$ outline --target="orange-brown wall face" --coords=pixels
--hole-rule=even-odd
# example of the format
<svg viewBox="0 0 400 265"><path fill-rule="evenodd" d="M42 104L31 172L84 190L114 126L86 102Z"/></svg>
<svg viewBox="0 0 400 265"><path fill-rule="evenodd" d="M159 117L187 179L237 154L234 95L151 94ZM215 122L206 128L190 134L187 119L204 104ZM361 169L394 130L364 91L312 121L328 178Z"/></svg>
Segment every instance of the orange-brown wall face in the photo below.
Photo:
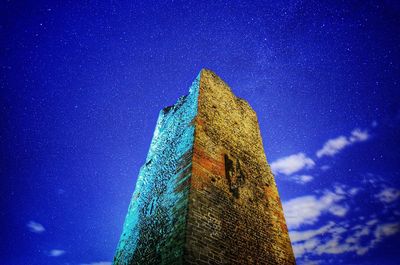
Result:
<svg viewBox="0 0 400 265"><path fill-rule="evenodd" d="M192 176L190 180L190 184L184 264L295 264L294 257L279 197L273 176L267 162L264 152L256 115L247 102L234 96L229 88L220 78L210 71L202 70L200 78L198 105L198 112L195 122L195 133L192 166Z"/></svg>

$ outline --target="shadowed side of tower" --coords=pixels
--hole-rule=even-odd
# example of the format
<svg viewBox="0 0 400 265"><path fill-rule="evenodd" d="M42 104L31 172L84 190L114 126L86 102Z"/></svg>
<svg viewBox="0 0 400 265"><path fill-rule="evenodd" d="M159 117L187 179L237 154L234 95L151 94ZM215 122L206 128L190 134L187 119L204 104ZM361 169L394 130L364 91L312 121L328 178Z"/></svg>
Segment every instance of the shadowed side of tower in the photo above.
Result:
<svg viewBox="0 0 400 265"><path fill-rule="evenodd" d="M274 179L265 156L256 115L247 102L236 97L222 80L211 71L203 69L192 85L188 96L181 98L176 104L161 111L146 162L141 169L113 264L295 264L294 257L280 201Z"/></svg>
<svg viewBox="0 0 400 265"><path fill-rule="evenodd" d="M175 105L165 108L160 112L148 155L145 163L141 169L139 175L124 224L122 233L114 259L114 264L122 265L169 264L183 264L183 256L185 240L187 211L188 205L189 181L192 169L192 154L194 139L194 119L197 113L198 90L200 74L193 83L187 96L181 97Z"/></svg>

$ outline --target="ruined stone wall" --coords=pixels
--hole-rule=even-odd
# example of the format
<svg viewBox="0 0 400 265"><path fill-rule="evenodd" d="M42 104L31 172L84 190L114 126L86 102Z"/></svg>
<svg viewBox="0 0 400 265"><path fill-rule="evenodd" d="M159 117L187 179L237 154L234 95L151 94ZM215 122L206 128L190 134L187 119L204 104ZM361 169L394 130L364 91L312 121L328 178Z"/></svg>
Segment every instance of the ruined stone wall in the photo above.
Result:
<svg viewBox="0 0 400 265"><path fill-rule="evenodd" d="M176 104L161 111L146 162L141 169L114 260L114 264L122 265L171 264L277 264L282 265L295 263L280 201L274 179L265 157L256 115L247 102L234 96L227 85L211 71L202 70L191 86L189 95L180 99Z"/></svg>
<svg viewBox="0 0 400 265"><path fill-rule="evenodd" d="M185 264L295 264L294 258L280 200L272 173L266 161L256 115L247 102L234 96L227 85L211 71L203 70L201 74L199 90L198 109L195 126L195 141L193 151L191 186L189 194L189 206L185 253Z"/></svg>

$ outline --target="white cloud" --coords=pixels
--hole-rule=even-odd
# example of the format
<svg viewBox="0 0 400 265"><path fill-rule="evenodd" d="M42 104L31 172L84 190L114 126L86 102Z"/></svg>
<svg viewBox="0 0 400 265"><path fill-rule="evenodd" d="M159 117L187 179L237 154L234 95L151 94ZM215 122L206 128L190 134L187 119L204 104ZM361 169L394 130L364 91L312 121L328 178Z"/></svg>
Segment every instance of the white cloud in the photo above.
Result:
<svg viewBox="0 0 400 265"><path fill-rule="evenodd" d="M339 254L353 252L360 256L365 254L385 238L394 235L400 231L400 223L382 223L381 225L377 219L373 219L363 224L359 224L351 227L347 221L340 224L331 222L319 228L313 230L297 231L290 231L290 236L292 241L295 254L298 259L307 259L310 255L319 256L325 254L337 255Z"/></svg>
<svg viewBox="0 0 400 265"><path fill-rule="evenodd" d="M31 232L36 233L43 233L45 230L44 226L41 224L37 222L33 221L29 221L27 224L27 226Z"/></svg>
<svg viewBox="0 0 400 265"><path fill-rule="evenodd" d="M285 214L293 247L298 263L305 264L309 261L317 260L322 257L326 258L325 254L336 260L346 253L351 253L355 255L362 256L374 249L377 245L393 235L400 233L400 221L386 215L370 214L368 219L361 215L350 219L346 217L342 219L336 218L319 225L321 221L329 219L330 214L339 217L347 216L348 212L350 208L347 203L351 203L354 199L364 199L358 195L364 189L360 188L351 187L341 184L336 184L332 189L323 191L317 191L317 195L311 195L298 197L288 201L283 204ZM377 190L375 197L385 203L393 203L400 199L400 190L382 185L376 185ZM305 230L301 230L304 225L309 225ZM358 201L356 205L361 205Z"/></svg>
<svg viewBox="0 0 400 265"><path fill-rule="evenodd" d="M326 171L330 169L331 167L328 165L324 165L319 168L323 171Z"/></svg>
<svg viewBox="0 0 400 265"><path fill-rule="evenodd" d="M380 221L377 219L373 219L369 220L366 224L369 226L372 226L378 223Z"/></svg>
<svg viewBox="0 0 400 265"><path fill-rule="evenodd" d="M313 180L314 178L313 176L309 175L295 175L297 176L293 176L291 179L298 183L303 184L305 184Z"/></svg>
<svg viewBox="0 0 400 265"><path fill-rule="evenodd" d="M320 240L316 238L312 238L299 244L294 244L293 246L293 250L295 254L296 257L300 257L305 253L313 251L319 244L321 244Z"/></svg>
<svg viewBox="0 0 400 265"><path fill-rule="evenodd" d="M355 142L360 142L368 140L370 137L370 136L367 130L362 131L361 129L357 128L353 130L350 137L349 138L350 142L354 143Z"/></svg>
<svg viewBox="0 0 400 265"><path fill-rule="evenodd" d="M378 225L374 233L375 237L375 240L372 242L375 243L382 241L383 238L393 235L399 232L400 228L400 223L384 223L386 224L382 224Z"/></svg>
<svg viewBox="0 0 400 265"><path fill-rule="evenodd" d="M318 199L314 196L303 196L295 198L283 203L283 207L286 219L287 225L291 227L295 228L303 224L313 224L320 215L322 211L321 207L319 205Z"/></svg>
<svg viewBox="0 0 400 265"><path fill-rule="evenodd" d="M109 261L100 261L99 262L85 263L80 264L82 265L110 265L113 263Z"/></svg>
<svg viewBox="0 0 400 265"><path fill-rule="evenodd" d="M328 140L320 150L318 150L316 154L319 158L323 156L333 156L348 145L350 144L350 143L345 136L340 136L336 138Z"/></svg>
<svg viewBox="0 0 400 265"><path fill-rule="evenodd" d="M376 196L381 202L386 203L390 203L395 201L399 199L400 197L400 190L393 188L385 188L378 194Z"/></svg>
<svg viewBox="0 0 400 265"><path fill-rule="evenodd" d="M65 251L63 250L58 249L54 249L50 251L49 256L53 257L57 257L61 256L65 254Z"/></svg>
<svg viewBox="0 0 400 265"><path fill-rule="evenodd" d="M321 235L325 234L334 224L332 222L328 224L315 230L295 231L291 231L290 234L290 238L292 243L296 243L301 241L305 241L315 237Z"/></svg>
<svg viewBox="0 0 400 265"><path fill-rule="evenodd" d="M281 173L286 175L290 175L301 170L305 168L310 168L314 167L315 163L312 159L308 157L303 153L300 153L296 154L281 158L271 163L271 168L275 175Z"/></svg>
<svg viewBox="0 0 400 265"><path fill-rule="evenodd" d="M322 213L329 212L337 216L342 217L347 213L347 209L344 209L344 207L337 204L337 203L345 198L345 196L332 192L326 191L323 196L319 197L319 198L313 195L304 196L295 198L283 203L283 206L287 224L291 228L296 228L304 224L314 224L318 220Z"/></svg>
<svg viewBox="0 0 400 265"><path fill-rule="evenodd" d="M356 195L360 190L359 188L353 188L349 190L349 194L352 196Z"/></svg>
<svg viewBox="0 0 400 265"><path fill-rule="evenodd" d="M333 156L340 152L341 150L350 145L357 142L362 142L367 140L371 137L370 136L367 130L362 130L358 128L357 128L352 131L350 136L348 137L342 135L337 137L333 139L329 139L323 146L321 149L316 152L317 157L320 158L324 156Z"/></svg>
<svg viewBox="0 0 400 265"><path fill-rule="evenodd" d="M348 208L345 207L340 205L333 205L329 210L329 212L336 216L343 217L345 216L348 211Z"/></svg>
<svg viewBox="0 0 400 265"><path fill-rule="evenodd" d="M304 262L301 263L304 265L318 265L322 262L321 261L317 260L311 260L305 259Z"/></svg>

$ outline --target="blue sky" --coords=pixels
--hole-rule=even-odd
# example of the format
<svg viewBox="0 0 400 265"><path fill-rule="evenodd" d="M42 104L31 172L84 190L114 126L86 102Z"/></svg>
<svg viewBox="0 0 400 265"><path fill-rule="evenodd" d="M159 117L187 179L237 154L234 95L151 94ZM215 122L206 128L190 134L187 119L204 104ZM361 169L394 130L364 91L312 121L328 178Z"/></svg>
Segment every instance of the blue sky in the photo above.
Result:
<svg viewBox="0 0 400 265"><path fill-rule="evenodd" d="M179 97L185 94L202 67L212 69L231 86L235 94L247 100L258 114L266 154L275 174L298 264L400 264L397 246L400 242L400 186L399 173L400 106L399 71L400 7L396 1L380 1L239 1L235 2L147 1L136 3L107 1L95 3L40 1L20 2L4 1L0 4L1 121L1 224L0 263L6 265L87 264L107 265L112 261L139 169L145 160L159 110L176 102Z"/></svg>

